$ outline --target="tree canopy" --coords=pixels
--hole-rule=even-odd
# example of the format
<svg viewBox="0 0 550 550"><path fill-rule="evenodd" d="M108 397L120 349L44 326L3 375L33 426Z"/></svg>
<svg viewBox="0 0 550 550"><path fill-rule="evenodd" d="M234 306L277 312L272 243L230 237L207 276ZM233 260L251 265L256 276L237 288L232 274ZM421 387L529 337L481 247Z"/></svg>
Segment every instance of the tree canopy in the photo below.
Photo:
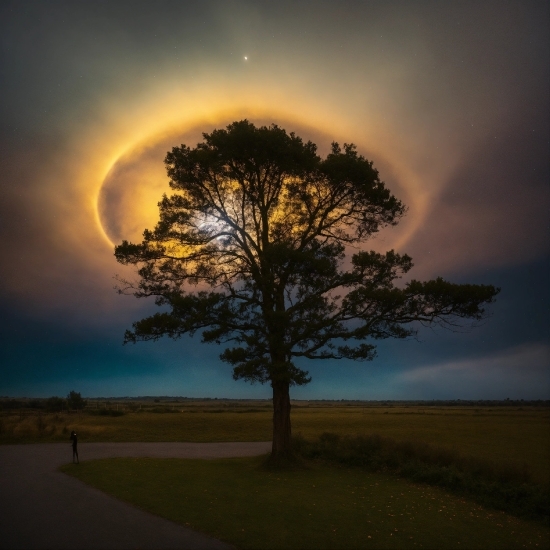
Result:
<svg viewBox="0 0 550 550"><path fill-rule="evenodd" d="M414 334L419 324L454 326L463 319L481 320L498 292L493 286L454 284L439 278L425 282L413 280L399 287L394 283L413 266L410 256L392 251L382 254L362 249L366 242L383 227L397 224L405 212L405 206L388 190L371 162L360 155L354 145L333 143L327 158L320 158L315 145L275 125L257 128L245 119L203 136L204 141L193 148L181 144L168 153L165 160L173 196L164 196L159 204L160 219L154 230L145 230L142 243L135 244L124 241L114 249L117 261L138 266L138 281L123 281L119 291L133 293L137 298L153 296L164 311L139 321L125 334L125 342L155 340L164 336L175 338L200 331L203 342L226 344L220 358L233 366L233 378L272 384L274 397L274 454L290 451L290 413L289 386L309 383L309 372L296 365L296 358L372 360L375 355L374 341L387 338L405 338Z"/></svg>

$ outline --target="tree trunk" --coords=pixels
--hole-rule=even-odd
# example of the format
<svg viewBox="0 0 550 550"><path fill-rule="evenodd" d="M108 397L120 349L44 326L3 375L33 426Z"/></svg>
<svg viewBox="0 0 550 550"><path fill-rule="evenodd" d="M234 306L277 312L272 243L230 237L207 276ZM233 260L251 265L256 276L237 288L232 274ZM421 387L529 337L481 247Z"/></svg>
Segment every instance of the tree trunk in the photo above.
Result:
<svg viewBox="0 0 550 550"><path fill-rule="evenodd" d="M272 458L289 457L291 454L291 434L290 411L291 407L290 403L289 386L289 382L276 382L272 382L273 392L273 430L272 453Z"/></svg>

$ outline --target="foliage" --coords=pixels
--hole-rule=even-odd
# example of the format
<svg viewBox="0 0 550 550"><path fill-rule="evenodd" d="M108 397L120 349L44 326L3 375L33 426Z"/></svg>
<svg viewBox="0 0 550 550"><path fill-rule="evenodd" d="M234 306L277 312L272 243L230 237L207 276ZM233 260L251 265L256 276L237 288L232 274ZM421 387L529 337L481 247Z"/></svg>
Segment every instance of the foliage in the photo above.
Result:
<svg viewBox="0 0 550 550"><path fill-rule="evenodd" d="M126 342L155 339L165 335L175 338L201 329L204 342L234 342L238 345L223 352L222 359L234 365L234 377L262 383L281 379L299 385L309 382L308 373L292 363L294 358L371 360L374 356L374 345L365 343L366 338L407 337L414 333L413 322L449 324L451 318L482 318L485 312L481 304L491 302L497 291L492 286L451 284L440 278L423 283L413 280L400 289L393 282L412 268L412 258L391 251L385 254L363 251L353 254L351 271L342 269L347 246L362 243L384 226L397 224L406 208L388 191L370 162L358 154L352 144L345 144L343 151L336 142L325 160L316 155L316 146L275 126L257 128L245 120L204 135L204 141L193 150L184 145L174 148L165 159L173 195L160 201L160 220L154 231L145 230L142 244L123 243L114 250L119 263L141 265L137 287L130 283L125 287L138 297L155 296L157 304L171 309L135 323L133 332L126 332ZM210 285L215 291L188 292L185 283Z"/></svg>
<svg viewBox="0 0 550 550"><path fill-rule="evenodd" d="M67 399L68 407L73 410L83 410L87 403L82 397L80 392L76 392L73 390L68 394Z"/></svg>
<svg viewBox="0 0 550 550"><path fill-rule="evenodd" d="M325 160L318 156L315 144L275 126L257 128L245 120L208 134L193 150L184 144L168 153L165 162L174 196L164 196L159 205L161 218L154 230L145 230L141 245L125 241L114 250L118 262L138 266L138 282L122 281L119 291L132 293L138 298L154 296L157 305L168 309L133 324L124 341L155 340L165 335L174 338L200 331L204 342L229 344L220 357L233 366L233 378L272 384L274 399L274 453L290 451L290 413L289 386L307 384L310 380L308 372L296 364L296 359L350 359L368 361L375 357L374 339L405 338L415 333L417 324L455 326L460 319L483 319L486 304L491 303L499 290L489 285L456 285L440 278L425 282L413 280L400 287L394 283L413 266L411 257L391 251L381 254L360 248L384 226L397 224L406 208L385 186L371 162L359 155L354 144L333 145ZM346 255L352 248L356 251L347 264ZM192 293L189 285L200 285L200 289Z"/></svg>

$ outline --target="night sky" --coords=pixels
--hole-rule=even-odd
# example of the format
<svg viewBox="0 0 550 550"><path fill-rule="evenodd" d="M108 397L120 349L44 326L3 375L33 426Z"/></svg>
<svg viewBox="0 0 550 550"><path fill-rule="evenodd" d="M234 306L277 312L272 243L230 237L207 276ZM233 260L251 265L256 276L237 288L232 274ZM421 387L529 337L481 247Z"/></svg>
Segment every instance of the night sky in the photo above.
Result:
<svg viewBox="0 0 550 550"><path fill-rule="evenodd" d="M460 1L200 2L95 2L19 1L0 3L1 74L0 131L0 395L45 397L79 391L85 396L165 395L254 398L270 397L270 387L232 381L230 366L219 361L220 347L200 344L199 337L122 346L124 330L156 309L150 302L116 294L114 275L132 275L115 261L112 247L123 239L138 240L144 228L155 226L158 199L168 188L162 159L173 145L196 145L202 133L245 118L257 124L275 123L317 143L324 157L331 141L352 142L379 169L382 180L410 209L398 227L382 231L369 245L377 251L395 249L413 256L412 278L425 279L441 275L450 281L493 284L502 288L489 318L478 327L458 333L421 329L417 339L381 341L376 360L367 364L344 361L303 363L314 379L308 386L291 390L291 397L306 399L550 399L550 340L549 7L548 1Z"/></svg>

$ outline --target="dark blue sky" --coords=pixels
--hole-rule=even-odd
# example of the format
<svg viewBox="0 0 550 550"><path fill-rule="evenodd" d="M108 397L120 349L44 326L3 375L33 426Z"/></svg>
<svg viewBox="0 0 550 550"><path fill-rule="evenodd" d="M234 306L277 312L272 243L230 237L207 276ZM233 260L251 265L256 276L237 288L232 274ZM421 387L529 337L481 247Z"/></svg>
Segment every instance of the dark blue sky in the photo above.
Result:
<svg viewBox="0 0 550 550"><path fill-rule="evenodd" d="M113 260L112 241L138 238L141 230L154 224L156 203L167 186L162 161L166 149L185 140L193 146L203 132L246 117L255 122L274 122L316 142L325 153L331 140L352 141L373 162L390 189L410 207L399 228L384 231L371 245L377 250L395 248L414 257L413 278L425 279L441 275L452 281L493 284L503 289L483 326L460 333L421 329L418 340L379 342L378 357L372 363L328 362L305 364L314 381L291 392L296 398L428 399L447 398L550 398L550 304L549 71L550 51L548 2L213 2L1 2L0 19L2 102L0 106L0 288L1 300L0 395L23 396L66 395L71 388L88 396L169 395L225 397L270 397L270 388L232 381L230 367L220 362L218 347L201 345L200 338L122 346L123 331L155 307L115 293L113 275L126 272Z"/></svg>

